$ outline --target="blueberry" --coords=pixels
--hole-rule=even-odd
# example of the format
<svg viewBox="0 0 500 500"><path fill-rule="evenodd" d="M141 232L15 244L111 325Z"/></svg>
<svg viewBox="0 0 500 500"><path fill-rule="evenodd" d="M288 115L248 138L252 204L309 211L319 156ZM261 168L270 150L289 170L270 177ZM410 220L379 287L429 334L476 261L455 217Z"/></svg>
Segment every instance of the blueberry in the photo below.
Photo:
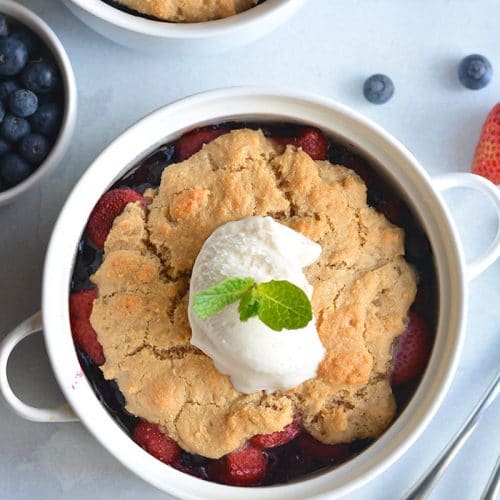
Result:
<svg viewBox="0 0 500 500"><path fill-rule="evenodd" d="M30 58L33 60L38 53L42 43L38 37L31 31L22 27L18 27L16 31L11 34L11 37L22 42L26 47L28 51Z"/></svg>
<svg viewBox="0 0 500 500"><path fill-rule="evenodd" d="M51 63L43 60L41 61L36 61L30 62L22 72L22 81L27 88L37 93L46 93L54 91L59 82L59 77L57 68Z"/></svg>
<svg viewBox="0 0 500 500"><path fill-rule="evenodd" d="M8 23L6 15L0 14L0 37L7 37L9 33Z"/></svg>
<svg viewBox="0 0 500 500"><path fill-rule="evenodd" d="M147 181L153 185L157 187L160 183L162 174L165 167L172 162L175 152L175 146L167 146L161 148L154 156L152 159L153 160L147 176Z"/></svg>
<svg viewBox="0 0 500 500"><path fill-rule="evenodd" d="M181 455L181 459L182 463L188 467L205 466L209 464L211 460L210 459L197 454L193 454L183 451Z"/></svg>
<svg viewBox="0 0 500 500"><path fill-rule="evenodd" d="M23 138L31 132L31 128L30 124L26 119L7 114L4 119L0 126L0 133L3 138L10 142L16 142Z"/></svg>
<svg viewBox="0 0 500 500"><path fill-rule="evenodd" d="M0 101L0 122L2 122L5 116L5 107L2 101Z"/></svg>
<svg viewBox="0 0 500 500"><path fill-rule="evenodd" d="M19 183L31 174L32 168L25 160L18 155L13 153L8 153L0 159L0 178L10 187Z"/></svg>
<svg viewBox="0 0 500 500"><path fill-rule="evenodd" d="M493 73L492 65L486 57L477 54L473 54L463 58L459 65L458 72L459 81L465 88L476 90L484 88L491 81Z"/></svg>
<svg viewBox="0 0 500 500"><path fill-rule="evenodd" d="M24 137L19 144L19 152L24 159L30 163L36 165L40 165L49 153L50 145L46 137L40 134L32 133Z"/></svg>
<svg viewBox="0 0 500 500"><path fill-rule="evenodd" d="M381 74L374 74L365 81L363 87L363 94L368 101L374 104L382 104L390 100L394 93L394 85L391 79L385 75Z"/></svg>
<svg viewBox="0 0 500 500"><path fill-rule="evenodd" d="M11 94L20 88L19 84L14 80L5 80L0 82L0 100L6 100L10 94Z"/></svg>
<svg viewBox="0 0 500 500"><path fill-rule="evenodd" d="M18 74L25 66L28 60L28 51L25 44L21 41L10 36L5 38L0 38L0 76L10 76Z"/></svg>
<svg viewBox="0 0 500 500"><path fill-rule="evenodd" d="M12 93L9 97L9 107L11 112L15 115L19 117L27 117L33 115L36 111L38 107L38 99L35 93L29 90L25 89L20 89Z"/></svg>
<svg viewBox="0 0 500 500"><path fill-rule="evenodd" d="M11 151L11 146L8 142L1 138L0 139L0 157L7 153Z"/></svg>
<svg viewBox="0 0 500 500"><path fill-rule="evenodd" d="M61 116L61 108L57 103L53 102L40 105L38 109L30 119L32 125L33 131L49 136L57 132L60 124Z"/></svg>
<svg viewBox="0 0 500 500"><path fill-rule="evenodd" d="M94 274L100 266L102 262L103 250L97 249L86 238L81 240L78 248L78 252L73 273L71 288L73 291L91 288L93 285L90 280L90 276Z"/></svg>

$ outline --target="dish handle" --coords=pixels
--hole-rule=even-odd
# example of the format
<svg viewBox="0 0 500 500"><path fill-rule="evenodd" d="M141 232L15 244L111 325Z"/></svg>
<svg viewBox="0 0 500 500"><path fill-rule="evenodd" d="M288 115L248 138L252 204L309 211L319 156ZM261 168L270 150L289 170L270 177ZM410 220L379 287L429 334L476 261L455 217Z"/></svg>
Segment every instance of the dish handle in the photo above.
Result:
<svg viewBox="0 0 500 500"><path fill-rule="evenodd" d="M0 344L0 390L6 401L13 410L19 415L25 419L36 422L70 422L78 420L70 406L66 403L58 407L50 409L37 408L29 405L20 400L15 394L10 386L7 374L8 360L12 352L19 342L28 336L42 331L42 325L41 312L38 312L33 315L21 323L12 331L6 336Z"/></svg>
<svg viewBox="0 0 500 500"><path fill-rule="evenodd" d="M439 191L443 192L453 188L471 188L481 192L487 196L493 201L497 214L498 226L496 235L493 241L483 254L477 257L466 264L467 280L471 281L493 264L500 256L500 189L484 177L475 174L462 172L463 173L449 173L433 177L433 184L437 187Z"/></svg>

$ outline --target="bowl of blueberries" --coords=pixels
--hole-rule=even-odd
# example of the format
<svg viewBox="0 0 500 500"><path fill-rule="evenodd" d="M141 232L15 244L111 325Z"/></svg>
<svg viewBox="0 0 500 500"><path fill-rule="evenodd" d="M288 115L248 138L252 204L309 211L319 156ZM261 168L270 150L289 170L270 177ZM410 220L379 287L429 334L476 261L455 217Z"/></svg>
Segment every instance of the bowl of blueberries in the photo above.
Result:
<svg viewBox="0 0 500 500"><path fill-rule="evenodd" d="M0 0L0 206L9 203L32 187L58 164L67 150L74 130L77 104L77 94L74 74L67 54L60 41L48 25L30 10L11 0Z"/></svg>

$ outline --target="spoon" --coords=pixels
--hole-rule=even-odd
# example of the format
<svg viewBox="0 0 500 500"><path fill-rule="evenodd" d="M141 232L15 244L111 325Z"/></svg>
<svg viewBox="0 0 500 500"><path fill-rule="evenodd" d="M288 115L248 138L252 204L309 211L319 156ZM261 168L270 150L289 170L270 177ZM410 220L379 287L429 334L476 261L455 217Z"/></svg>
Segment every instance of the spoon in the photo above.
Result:
<svg viewBox="0 0 500 500"><path fill-rule="evenodd" d="M421 500L425 499L443 474L445 470L461 449L476 427L480 418L498 395L499 391L500 373L499 373L474 408L472 412L456 435L451 440L438 458L429 469L413 487L404 498L406 500Z"/></svg>

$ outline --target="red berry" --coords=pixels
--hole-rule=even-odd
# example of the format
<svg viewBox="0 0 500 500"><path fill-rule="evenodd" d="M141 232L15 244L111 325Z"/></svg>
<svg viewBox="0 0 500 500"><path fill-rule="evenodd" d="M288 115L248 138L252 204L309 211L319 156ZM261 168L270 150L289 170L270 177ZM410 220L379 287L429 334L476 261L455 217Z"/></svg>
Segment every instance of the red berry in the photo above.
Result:
<svg viewBox="0 0 500 500"><path fill-rule="evenodd" d="M309 156L315 160L326 160L328 157L328 140L320 130L312 127L303 127L295 137L285 137L273 136L272 138L279 143L283 145L290 144L303 149Z"/></svg>
<svg viewBox="0 0 500 500"><path fill-rule="evenodd" d="M495 184L500 184L500 103L497 103L490 112L487 117L482 129L478 144L477 144L472 165L472 172L476 174L481 175L487 178Z"/></svg>
<svg viewBox="0 0 500 500"><path fill-rule="evenodd" d="M153 456L166 464L169 464L179 458L181 453L181 449L177 443L160 430L160 429L157 425L142 419L135 428L132 436L134 441L140 446Z"/></svg>
<svg viewBox="0 0 500 500"><path fill-rule="evenodd" d="M311 436L310 434L304 433L298 437L298 445L303 454L318 460L327 461L343 461L351 455L351 450L349 445L341 443L342 444L333 444L331 445L322 443Z"/></svg>
<svg viewBox="0 0 500 500"><path fill-rule="evenodd" d="M96 365L102 365L105 361L105 359L102 348L97 338L97 335L90 322L90 317L92 310L94 301L97 296L97 289L93 289L85 290L71 293L69 301L70 320L72 335L75 342L91 359Z"/></svg>
<svg viewBox="0 0 500 500"><path fill-rule="evenodd" d="M409 321L405 331L399 339L396 349L396 353L393 359L392 376L392 384L396 386L410 381L421 375L424 371L427 365L432 350L433 340L428 327L423 318L414 312L409 312Z"/></svg>
<svg viewBox="0 0 500 500"><path fill-rule="evenodd" d="M283 430L268 434L262 434L256 435L250 439L251 444L260 448L274 448L285 444L289 442L299 435L301 431L299 424L295 419L294 421L283 428Z"/></svg>
<svg viewBox="0 0 500 500"><path fill-rule="evenodd" d="M99 248L103 248L106 239L116 217L120 215L128 203L139 201L145 205L145 199L138 193L132 189L124 188L122 189L113 189L104 194L99 200L90 215L86 228L89 239Z"/></svg>
<svg viewBox="0 0 500 500"><path fill-rule="evenodd" d="M213 462L208 466L209 477L224 484L243 486L249 486L261 484L266 474L267 466L266 459L263 451L251 446L247 446L239 450L228 454L220 459Z"/></svg>
<svg viewBox="0 0 500 500"><path fill-rule="evenodd" d="M176 147L177 157L178 161L184 161L202 149L203 145L212 141L218 137L228 132L226 129L198 129L183 135L177 142Z"/></svg>

